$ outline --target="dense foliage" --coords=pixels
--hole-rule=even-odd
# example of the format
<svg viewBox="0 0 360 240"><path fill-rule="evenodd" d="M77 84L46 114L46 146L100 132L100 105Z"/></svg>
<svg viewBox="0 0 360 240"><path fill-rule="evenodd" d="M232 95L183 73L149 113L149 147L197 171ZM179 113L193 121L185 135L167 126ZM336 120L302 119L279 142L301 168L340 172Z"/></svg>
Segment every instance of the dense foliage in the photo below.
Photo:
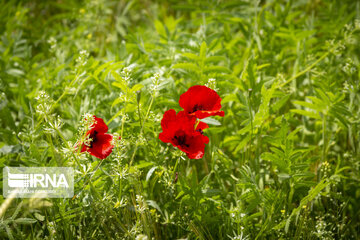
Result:
<svg viewBox="0 0 360 240"><path fill-rule="evenodd" d="M1 0L0 5L0 166L66 166L75 168L75 195L73 199L7 198L0 197L0 238L19 239L320 239L360 239L360 140L360 75L359 66L360 0L295 0L291 1L261 0L158 1L144 0L27 1ZM170 109L180 112L179 97L193 85L205 85L218 91L225 117L214 116L206 121L211 127L203 131L210 139L202 159L190 159L180 150L159 140L163 113ZM102 118L115 138L113 152L104 160L75 150L77 144L89 127L86 118L90 114Z"/></svg>

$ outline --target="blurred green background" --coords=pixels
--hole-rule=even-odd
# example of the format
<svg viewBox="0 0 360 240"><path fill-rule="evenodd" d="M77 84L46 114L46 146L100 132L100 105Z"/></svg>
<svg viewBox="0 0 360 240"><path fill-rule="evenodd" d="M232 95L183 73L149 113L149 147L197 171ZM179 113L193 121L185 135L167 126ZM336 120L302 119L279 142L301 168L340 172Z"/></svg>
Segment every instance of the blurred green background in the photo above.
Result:
<svg viewBox="0 0 360 240"><path fill-rule="evenodd" d="M359 56L360 0L231 1L212 0L204 1L151 1L145 0L123 1L100 0L86 1L26 1L0 0L0 166L58 166L75 167L75 199L0 199L0 237L4 239L283 239L359 239L360 192L359 139L360 131ZM204 132L210 138L203 159L191 160L178 150L158 140L162 115L168 109L181 110L178 104L179 96L191 86L206 84L216 90L222 99L225 118L215 117L214 125ZM95 114L109 124L109 133L121 136L110 156L103 161L86 154L74 154L75 145L84 132L83 114Z"/></svg>

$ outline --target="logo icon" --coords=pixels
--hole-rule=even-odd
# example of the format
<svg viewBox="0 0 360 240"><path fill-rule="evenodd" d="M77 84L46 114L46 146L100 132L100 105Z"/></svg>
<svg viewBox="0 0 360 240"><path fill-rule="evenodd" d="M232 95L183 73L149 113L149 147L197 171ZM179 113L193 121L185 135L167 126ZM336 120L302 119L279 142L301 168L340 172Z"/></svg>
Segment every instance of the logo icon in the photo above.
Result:
<svg viewBox="0 0 360 240"><path fill-rule="evenodd" d="M31 197L42 198L71 198L73 195L73 181L74 183L73 169L64 167L5 167L3 170L4 181L3 179L3 193L4 197L8 197L10 194L19 198L27 198Z"/></svg>
<svg viewBox="0 0 360 240"><path fill-rule="evenodd" d="M29 185L29 174L11 174L9 171L8 176L8 183L9 187L16 188L21 188L28 187Z"/></svg>

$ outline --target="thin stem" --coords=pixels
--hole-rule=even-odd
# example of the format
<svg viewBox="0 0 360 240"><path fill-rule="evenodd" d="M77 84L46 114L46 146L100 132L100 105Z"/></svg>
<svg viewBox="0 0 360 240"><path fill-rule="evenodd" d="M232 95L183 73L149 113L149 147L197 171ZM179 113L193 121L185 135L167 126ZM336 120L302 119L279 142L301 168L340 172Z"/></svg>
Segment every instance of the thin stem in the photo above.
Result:
<svg viewBox="0 0 360 240"><path fill-rule="evenodd" d="M197 127L200 122L200 119L198 119L194 127L194 129L195 131Z"/></svg>
<svg viewBox="0 0 360 240"><path fill-rule="evenodd" d="M65 86L65 89L61 96L53 103L48 113L49 115L53 110L54 108L67 93L69 88L78 80L79 76L78 73L66 88ZM38 123L35 128L35 129L38 128L44 119L46 120L46 116L43 115L40 119Z"/></svg>
<svg viewBox="0 0 360 240"><path fill-rule="evenodd" d="M55 128L56 131L60 137L66 145L68 149L72 149L72 148L61 133L58 128ZM81 165L79 161L73 151L71 151L71 153L74 159L82 172L83 173L84 173L83 168L82 170Z"/></svg>
<svg viewBox="0 0 360 240"><path fill-rule="evenodd" d="M121 134L120 135L122 139L123 137L123 133L125 120L125 116L123 116L121 126Z"/></svg>
<svg viewBox="0 0 360 240"><path fill-rule="evenodd" d="M119 201L120 201L122 193L122 180L120 175L119 177Z"/></svg>
<svg viewBox="0 0 360 240"><path fill-rule="evenodd" d="M286 85L295 79L308 72L309 71L319 63L326 57L330 54L331 51L330 51L328 52L327 52L323 55L317 60L312 64L307 67L307 68L302 71L291 77L283 83L278 86L277 88L280 88Z"/></svg>
<svg viewBox="0 0 360 240"><path fill-rule="evenodd" d="M122 113L123 109L120 109L106 124L107 125L108 125L117 117Z"/></svg>
<svg viewBox="0 0 360 240"><path fill-rule="evenodd" d="M155 97L155 93L152 97L150 104L148 109L144 120L144 125L146 120L147 121L148 116L153 103ZM141 129L142 132L143 128L143 126Z"/></svg>
<svg viewBox="0 0 360 240"><path fill-rule="evenodd" d="M138 101L138 112L140 124L141 127L142 125L142 121L140 109L140 104Z"/></svg>
<svg viewBox="0 0 360 240"><path fill-rule="evenodd" d="M98 164L94 170L94 173L87 179L82 188L79 192L79 193L74 195L72 199L73 200L81 193L90 181L92 178L96 173L98 169L101 165L104 160L103 158Z"/></svg>
<svg viewBox="0 0 360 240"><path fill-rule="evenodd" d="M249 102L249 108L250 118L251 130L250 135L250 139L249 144L250 142L250 148L249 146L247 153L248 151L248 157L250 160L252 145L253 129L253 116L251 104L251 92L250 90L248 98Z"/></svg>
<svg viewBox="0 0 360 240"><path fill-rule="evenodd" d="M308 72L313 68L325 58L332 52L338 48L340 44L340 42L337 44L332 48L324 54L317 60L314 63L310 65L302 71L291 77L283 83L278 86L277 88L280 88L286 85L292 81L293 80ZM352 35L356 29L354 29L354 30L350 32L344 40L346 41L347 39L347 37L352 36Z"/></svg>
<svg viewBox="0 0 360 240"><path fill-rule="evenodd" d="M147 121L150 110L154 101L155 95L155 93L152 97L149 107L148 107L146 115L142 126L141 125L140 134L144 133L143 132L143 129L146 121ZM132 164L138 148L138 142L137 140L135 147L135 148L130 161L129 166L129 168Z"/></svg>
<svg viewBox="0 0 360 240"><path fill-rule="evenodd" d="M320 167L323 165L321 164L325 162L326 150L327 145L326 142L326 115L323 115L322 128L322 136L323 144L322 157L320 163ZM319 181L321 181L322 176L321 171L320 169L319 174Z"/></svg>
<svg viewBox="0 0 360 240"><path fill-rule="evenodd" d="M176 171L179 161L180 157L178 158L177 158L174 168L172 172L172 175L174 175Z"/></svg>

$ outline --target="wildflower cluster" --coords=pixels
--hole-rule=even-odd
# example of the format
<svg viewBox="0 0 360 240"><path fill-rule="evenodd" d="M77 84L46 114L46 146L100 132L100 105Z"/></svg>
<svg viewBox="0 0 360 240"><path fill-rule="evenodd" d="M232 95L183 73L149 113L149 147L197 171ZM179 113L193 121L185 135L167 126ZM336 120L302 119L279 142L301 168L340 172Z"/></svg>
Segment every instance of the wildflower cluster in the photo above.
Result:
<svg viewBox="0 0 360 240"><path fill-rule="evenodd" d="M208 144L209 138L203 134L203 130L209 127L206 123L200 121L200 119L215 115L224 116L224 111L220 111L221 107L221 99L215 91L205 86L196 85L188 89L189 90L180 96L179 104L184 110L177 113L175 110L171 109L165 112L162 119L161 124L163 132L159 136L160 140L166 143L171 143L174 147L178 147L182 151L186 153L189 158L194 159L198 159L202 158L204 154L205 144Z"/></svg>
<svg viewBox="0 0 360 240"><path fill-rule="evenodd" d="M216 88L216 79L214 78L209 78L208 81L209 82L205 84L205 86L214 90L215 91L219 90Z"/></svg>
<svg viewBox="0 0 360 240"><path fill-rule="evenodd" d="M152 91L155 96L158 90L158 87L160 83L160 76L159 74L155 74L153 75L155 76L151 77L151 81L152 83L150 87L151 93Z"/></svg>
<svg viewBox="0 0 360 240"><path fill-rule="evenodd" d="M52 105L53 100L50 97L45 91L40 91L38 95L38 96L34 99L38 101L38 105L36 107L36 112L40 115L47 116L50 112Z"/></svg>
<svg viewBox="0 0 360 240"><path fill-rule="evenodd" d="M342 69L346 74L350 75L354 74L357 70L357 68L354 62L351 58L347 58L342 68Z"/></svg>
<svg viewBox="0 0 360 240"><path fill-rule="evenodd" d="M79 55L77 59L76 60L76 68L81 67L79 66L84 66L88 63L87 62L89 56L89 52L86 50L81 50L79 53Z"/></svg>
<svg viewBox="0 0 360 240"><path fill-rule="evenodd" d="M124 67L122 71L121 70L121 74L123 78L123 79L127 85L130 83L131 75L131 71L130 67Z"/></svg>
<svg viewBox="0 0 360 240"><path fill-rule="evenodd" d="M329 176L331 171L330 164L326 161L324 162L323 162L320 169L321 171L324 175L324 177L328 177L328 174Z"/></svg>
<svg viewBox="0 0 360 240"><path fill-rule="evenodd" d="M44 130L50 133L53 133L58 130L62 127L64 123L59 115L57 117L52 120L54 121L48 121L48 125L50 126L44 128Z"/></svg>
<svg viewBox="0 0 360 240"><path fill-rule="evenodd" d="M55 38L54 37L50 37L48 41L47 41L50 46L50 52L55 52L57 46L57 42Z"/></svg>

